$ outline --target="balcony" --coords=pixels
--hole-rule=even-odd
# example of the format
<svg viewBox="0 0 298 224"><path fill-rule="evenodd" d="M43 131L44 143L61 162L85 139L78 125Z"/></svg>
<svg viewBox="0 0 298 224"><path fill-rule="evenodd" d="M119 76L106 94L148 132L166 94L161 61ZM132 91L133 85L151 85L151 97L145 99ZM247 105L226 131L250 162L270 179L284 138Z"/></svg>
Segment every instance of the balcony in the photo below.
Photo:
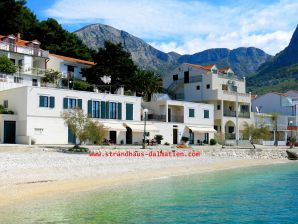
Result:
<svg viewBox="0 0 298 224"><path fill-rule="evenodd" d="M157 121L166 122L166 115L151 114L148 114L148 118L146 118L150 121Z"/></svg>
<svg viewBox="0 0 298 224"><path fill-rule="evenodd" d="M30 67L16 66L17 73L16 71L16 73L21 75L22 74L31 75L40 76L44 76L48 70L40 68Z"/></svg>
<svg viewBox="0 0 298 224"><path fill-rule="evenodd" d="M224 116L231 117L236 117L236 111L234 111L226 110L225 108L224 112Z"/></svg>
<svg viewBox="0 0 298 224"><path fill-rule="evenodd" d="M241 112L237 115L241 118L250 118L250 112Z"/></svg>
<svg viewBox="0 0 298 224"><path fill-rule="evenodd" d="M184 117L182 116L170 116L172 117L168 117L168 122L171 122L184 123Z"/></svg>
<svg viewBox="0 0 298 224"><path fill-rule="evenodd" d="M40 57L48 58L49 54L49 51L42 50L42 49L25 46L19 46L14 44L10 44L2 41L0 41L0 50L8 51L18 53L30 55Z"/></svg>

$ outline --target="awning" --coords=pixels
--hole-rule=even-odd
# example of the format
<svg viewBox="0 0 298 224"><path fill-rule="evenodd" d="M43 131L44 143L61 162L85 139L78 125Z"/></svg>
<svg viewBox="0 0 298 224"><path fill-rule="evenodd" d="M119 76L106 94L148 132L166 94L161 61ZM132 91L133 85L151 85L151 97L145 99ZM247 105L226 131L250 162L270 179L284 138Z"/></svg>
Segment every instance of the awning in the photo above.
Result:
<svg viewBox="0 0 298 224"><path fill-rule="evenodd" d="M126 123L124 124L132 129L132 132L144 132L144 124L139 124L141 123L136 124L130 123ZM159 132L159 131L154 125L149 123L150 124L146 124L146 132Z"/></svg>
<svg viewBox="0 0 298 224"><path fill-rule="evenodd" d="M113 131L126 131L126 129L123 125L122 123L103 123L104 128L106 128Z"/></svg>
<svg viewBox="0 0 298 224"><path fill-rule="evenodd" d="M215 133L217 132L214 128L210 127L198 126L187 126L188 128L194 132L207 133Z"/></svg>

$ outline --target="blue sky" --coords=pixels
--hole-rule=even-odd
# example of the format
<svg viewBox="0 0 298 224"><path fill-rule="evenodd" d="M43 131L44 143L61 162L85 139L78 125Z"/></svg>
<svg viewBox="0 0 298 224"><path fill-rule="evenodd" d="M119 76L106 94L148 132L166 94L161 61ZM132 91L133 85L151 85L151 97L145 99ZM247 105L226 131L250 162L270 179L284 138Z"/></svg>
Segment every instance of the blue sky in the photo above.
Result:
<svg viewBox="0 0 298 224"><path fill-rule="evenodd" d="M247 47L252 46L260 48L273 55L277 53L288 45L293 32L298 24L298 1L292 0L213 0L161 0L159 1L147 0L43 0L27 0L27 5L37 16L41 20L51 17L57 19L60 24L69 31L74 31L86 25L96 23L103 23L128 32L143 39L155 47L166 52L173 51L183 54L192 54L206 49L222 47L233 49L239 47Z"/></svg>

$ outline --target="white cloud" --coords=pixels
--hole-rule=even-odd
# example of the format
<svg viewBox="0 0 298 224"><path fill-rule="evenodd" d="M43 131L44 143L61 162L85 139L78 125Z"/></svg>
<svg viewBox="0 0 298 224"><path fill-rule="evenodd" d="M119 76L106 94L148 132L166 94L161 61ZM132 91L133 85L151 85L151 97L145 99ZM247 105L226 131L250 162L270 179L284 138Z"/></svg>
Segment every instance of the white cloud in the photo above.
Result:
<svg viewBox="0 0 298 224"><path fill-rule="evenodd" d="M134 35L147 40L155 47L164 51L176 51L179 53L193 53L210 48L222 47L229 48L234 48L242 46L252 46L260 48L269 53L274 54L284 48L288 43L298 20L298 1L283 0L269 5L265 5L256 0L252 0L248 3L245 1L240 1L233 5L223 5L219 6L210 2L174 0L153 1L147 0L91 0L87 1L77 0L58 0L51 8L46 11L46 15L56 18L61 24L73 24L77 23L84 24L101 22L126 31Z"/></svg>

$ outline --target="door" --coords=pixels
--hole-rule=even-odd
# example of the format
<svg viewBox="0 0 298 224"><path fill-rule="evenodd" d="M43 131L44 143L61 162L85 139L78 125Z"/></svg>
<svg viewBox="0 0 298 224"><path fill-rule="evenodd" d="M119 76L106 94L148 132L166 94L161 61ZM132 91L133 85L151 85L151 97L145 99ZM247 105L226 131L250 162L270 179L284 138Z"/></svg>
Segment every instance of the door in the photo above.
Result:
<svg viewBox="0 0 298 224"><path fill-rule="evenodd" d="M16 122L14 121L4 121L4 143L9 143L13 144L15 143L16 133Z"/></svg>
<svg viewBox="0 0 298 224"><path fill-rule="evenodd" d="M194 134L190 129L189 132L189 144L194 144Z"/></svg>
<svg viewBox="0 0 298 224"><path fill-rule="evenodd" d="M189 83L189 71L185 71L184 74L184 83Z"/></svg>
<svg viewBox="0 0 298 224"><path fill-rule="evenodd" d="M209 144L209 133L205 133L204 136L204 142L205 144Z"/></svg>
<svg viewBox="0 0 298 224"><path fill-rule="evenodd" d="M171 122L172 118L171 120L171 108L168 108L168 122Z"/></svg>
<svg viewBox="0 0 298 224"><path fill-rule="evenodd" d="M74 134L71 130L72 129L68 128L68 144L76 144L76 138Z"/></svg>
<svg viewBox="0 0 298 224"><path fill-rule="evenodd" d="M117 141L116 135L117 137L117 132L115 131L110 131L110 143L115 144L117 143L116 139Z"/></svg>
<svg viewBox="0 0 298 224"><path fill-rule="evenodd" d="M178 135L178 129L173 129L173 144L177 144L178 143L177 139Z"/></svg>
<svg viewBox="0 0 298 224"><path fill-rule="evenodd" d="M126 129L126 144L132 144L132 129L128 127L126 127L127 131Z"/></svg>

